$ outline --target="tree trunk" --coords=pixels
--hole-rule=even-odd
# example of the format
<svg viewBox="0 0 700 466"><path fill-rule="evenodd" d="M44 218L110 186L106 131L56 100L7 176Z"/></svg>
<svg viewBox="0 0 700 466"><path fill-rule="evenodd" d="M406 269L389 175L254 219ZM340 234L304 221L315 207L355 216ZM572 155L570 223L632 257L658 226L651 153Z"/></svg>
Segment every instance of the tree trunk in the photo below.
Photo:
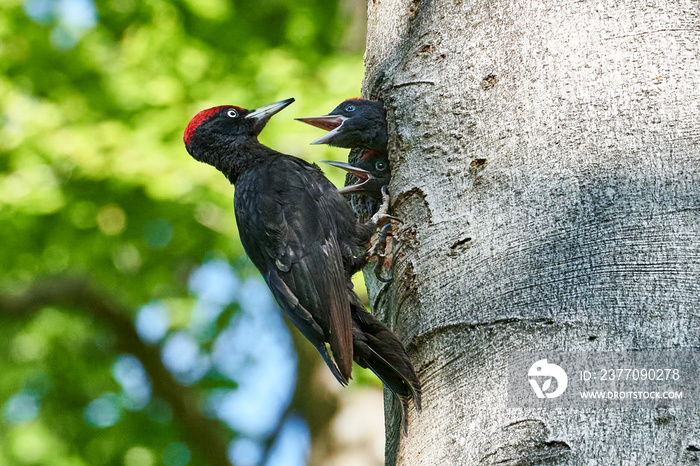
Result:
<svg viewBox="0 0 700 466"><path fill-rule="evenodd" d="M393 409L387 409L387 463L404 465L531 464L683 464L699 459L700 419L694 410L652 404L626 410L613 402L593 408L567 407L559 411L508 407L508 359L515 351L586 352L673 348L698 351L700 331L700 3L696 0L649 2L626 0L560 2L539 0L507 2L447 0L370 0L364 93L387 105L390 132L391 190L394 213L405 221L398 236L404 245L396 260L393 283L384 286L366 274L374 311L406 342L423 385L423 413L409 412L408 435L400 434Z"/></svg>

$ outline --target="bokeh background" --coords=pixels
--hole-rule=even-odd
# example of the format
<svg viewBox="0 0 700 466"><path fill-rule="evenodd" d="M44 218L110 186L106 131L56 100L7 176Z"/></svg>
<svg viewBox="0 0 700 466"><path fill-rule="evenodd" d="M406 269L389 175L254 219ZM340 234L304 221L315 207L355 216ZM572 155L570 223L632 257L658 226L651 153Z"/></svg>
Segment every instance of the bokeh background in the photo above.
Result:
<svg viewBox="0 0 700 466"><path fill-rule="evenodd" d="M308 145L322 131L294 121L293 117L325 114L346 98L360 95L365 27L365 0L102 0L0 0L0 465L234 465L382 464L383 420L381 387L374 376L355 367L355 382L341 390L310 345L286 324L256 270L245 256L238 238L232 206L233 189L219 172L192 159L183 148L182 133L190 118L201 109L226 103L252 108L293 96L297 102L273 118L261 137L262 143L310 161L346 158L346 150ZM329 167L325 172L339 186L345 175Z"/></svg>

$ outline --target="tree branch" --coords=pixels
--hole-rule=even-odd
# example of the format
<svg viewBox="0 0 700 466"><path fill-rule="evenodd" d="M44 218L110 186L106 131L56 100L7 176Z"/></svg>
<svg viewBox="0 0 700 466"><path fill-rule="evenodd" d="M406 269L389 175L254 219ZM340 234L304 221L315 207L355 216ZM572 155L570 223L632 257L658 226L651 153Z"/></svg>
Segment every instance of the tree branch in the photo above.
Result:
<svg viewBox="0 0 700 466"><path fill-rule="evenodd" d="M203 453L208 465L223 466L230 466L227 454L227 444L222 426L216 421L206 418L199 409L195 391L179 384L163 364L158 348L144 343L138 335L131 321L132 312L117 302L105 292L97 289L86 279L75 279L55 277L35 283L25 292L18 295L0 294L0 312L9 317L18 318L29 318L35 312L47 306L56 305L79 311L83 311L93 317L115 333L117 337L116 344L120 350L134 355L140 359L151 379L154 393L167 401L171 406L175 414L182 422L190 437Z"/></svg>

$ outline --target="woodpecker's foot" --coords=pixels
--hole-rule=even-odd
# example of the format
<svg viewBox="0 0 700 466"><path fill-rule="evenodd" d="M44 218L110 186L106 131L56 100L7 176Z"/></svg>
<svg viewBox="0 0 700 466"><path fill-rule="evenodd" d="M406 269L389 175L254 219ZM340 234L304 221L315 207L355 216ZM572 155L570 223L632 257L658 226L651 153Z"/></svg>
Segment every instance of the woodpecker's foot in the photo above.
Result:
<svg viewBox="0 0 700 466"><path fill-rule="evenodd" d="M392 267L393 263L393 258L391 252L387 253L379 254L373 270L376 278L381 282L386 283L390 283L393 279L393 271ZM388 248L390 250L393 244L393 239L391 239Z"/></svg>
<svg viewBox="0 0 700 466"><path fill-rule="evenodd" d="M375 276L380 282L385 283L390 283L393 279L393 272L389 271L384 275L384 267L379 265L381 265L378 260L374 268L374 272Z"/></svg>
<svg viewBox="0 0 700 466"><path fill-rule="evenodd" d="M389 221L373 236L367 254L370 260L375 260L376 262L373 270L376 277L379 281L387 283L392 281L393 275L391 271L393 264L393 259L395 255L402 247L397 247L398 242L394 235L394 231L397 222Z"/></svg>
<svg viewBox="0 0 700 466"><path fill-rule="evenodd" d="M389 215L390 205L390 198L387 187L383 185L382 190L382 204L378 210L371 219L370 224L376 225L377 229L370 241L367 251L367 256L369 260L375 260L374 274L379 281L387 283L392 281L393 277L391 270L393 263L393 256L396 251L394 231L397 224L402 222L399 218Z"/></svg>
<svg viewBox="0 0 700 466"><path fill-rule="evenodd" d="M394 216L389 215L390 207L390 197L387 186L383 186L381 189L382 197L382 203L376 213L372 217L370 221L379 227L385 224L389 220L394 220L401 221Z"/></svg>
<svg viewBox="0 0 700 466"><path fill-rule="evenodd" d="M376 277L379 281L386 283L393 281L393 274L391 270L393 255L392 253L394 242L393 230L393 225L390 221L377 233L377 250L375 255L377 259L373 270ZM380 247L382 251L378 251Z"/></svg>
<svg viewBox="0 0 700 466"><path fill-rule="evenodd" d="M393 237L393 225L390 219L380 227L371 238L367 254L370 259L383 256L385 254L387 238L389 237Z"/></svg>
<svg viewBox="0 0 700 466"><path fill-rule="evenodd" d="M378 259L374 269L375 275L379 281L387 283L393 281L393 268L394 258L397 257L403 247L403 243L399 242L392 234L386 240L383 253L377 255Z"/></svg>

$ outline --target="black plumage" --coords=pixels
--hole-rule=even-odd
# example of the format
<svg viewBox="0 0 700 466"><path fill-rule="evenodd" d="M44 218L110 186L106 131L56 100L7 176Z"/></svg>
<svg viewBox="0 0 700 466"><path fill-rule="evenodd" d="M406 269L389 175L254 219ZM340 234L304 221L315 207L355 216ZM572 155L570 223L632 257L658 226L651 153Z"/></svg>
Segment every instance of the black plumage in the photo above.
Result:
<svg viewBox="0 0 700 466"><path fill-rule="evenodd" d="M311 144L325 144L352 149L349 155L347 164L333 162L332 164L348 171L346 178L345 188L341 188L341 192L349 195L349 200L359 221L365 222L381 207L381 187L389 184L391 176L387 149L388 137L386 111L382 102L358 98L345 100L326 116L295 118L300 121L330 131ZM370 177L365 178L366 174L353 170L358 168L369 172ZM386 169L376 169L376 163L382 164Z"/></svg>
<svg viewBox="0 0 700 466"><path fill-rule="evenodd" d="M341 384L346 384L351 376L352 360L376 373L395 394L405 401L411 397L420 408L420 385L403 346L387 328L366 311L352 288L351 275L362 262L362 251L375 229L374 223L359 224L347 202L316 165L273 150L259 143L257 137L270 117L291 103L293 98L251 111L233 106L220 106L202 111L193 118L185 131L184 142L189 153L196 159L216 167L235 185L234 206L241 241L246 252L263 277L283 311L308 340L315 346L332 372ZM326 344L330 346L333 357L328 353Z"/></svg>
<svg viewBox="0 0 700 466"><path fill-rule="evenodd" d="M341 194L360 193L372 198L382 200L382 188L388 185L391 179L391 172L387 152L369 150L371 151L365 151L355 163L346 163L331 161L322 161L325 163L343 169L356 178L355 183L347 184L338 190Z"/></svg>
<svg viewBox="0 0 700 466"><path fill-rule="evenodd" d="M329 131L328 133L312 142L312 144L327 144L333 146L347 148L358 148L366 150L387 151L388 137L386 115L386 111L383 104L379 101L375 101L359 98L353 98L343 102L327 115L321 116L296 118L297 120Z"/></svg>
<svg viewBox="0 0 700 466"><path fill-rule="evenodd" d="M347 194L356 216L360 222L366 222L380 209L383 200L382 188L388 185L391 179L391 173L388 154L388 137L386 111L382 102L358 98L345 100L326 116L297 118L297 120L327 130L327 134L312 142L312 144L327 144L351 149L347 163L333 162L324 162L348 171L345 187L338 189L340 193ZM420 385L408 358L396 358L388 362L399 371L392 372L385 370L379 375L387 386L392 387L400 386L402 391L394 389L402 402L402 410L405 416L407 399L413 398L417 408L420 409ZM376 347L393 340L382 336L391 332L372 317L372 322L362 322L364 316L369 314L362 313L354 320L365 327L363 335L355 337L355 348L362 347L356 342L366 340ZM370 352L364 352L363 357L368 360L376 367L386 363ZM408 384L396 377L396 372L404 374L410 373L413 377ZM385 350L384 353L393 354L392 350ZM375 268L375 272L379 271L379 279L382 270ZM375 328L375 322L382 326ZM384 259L378 265L384 265Z"/></svg>

